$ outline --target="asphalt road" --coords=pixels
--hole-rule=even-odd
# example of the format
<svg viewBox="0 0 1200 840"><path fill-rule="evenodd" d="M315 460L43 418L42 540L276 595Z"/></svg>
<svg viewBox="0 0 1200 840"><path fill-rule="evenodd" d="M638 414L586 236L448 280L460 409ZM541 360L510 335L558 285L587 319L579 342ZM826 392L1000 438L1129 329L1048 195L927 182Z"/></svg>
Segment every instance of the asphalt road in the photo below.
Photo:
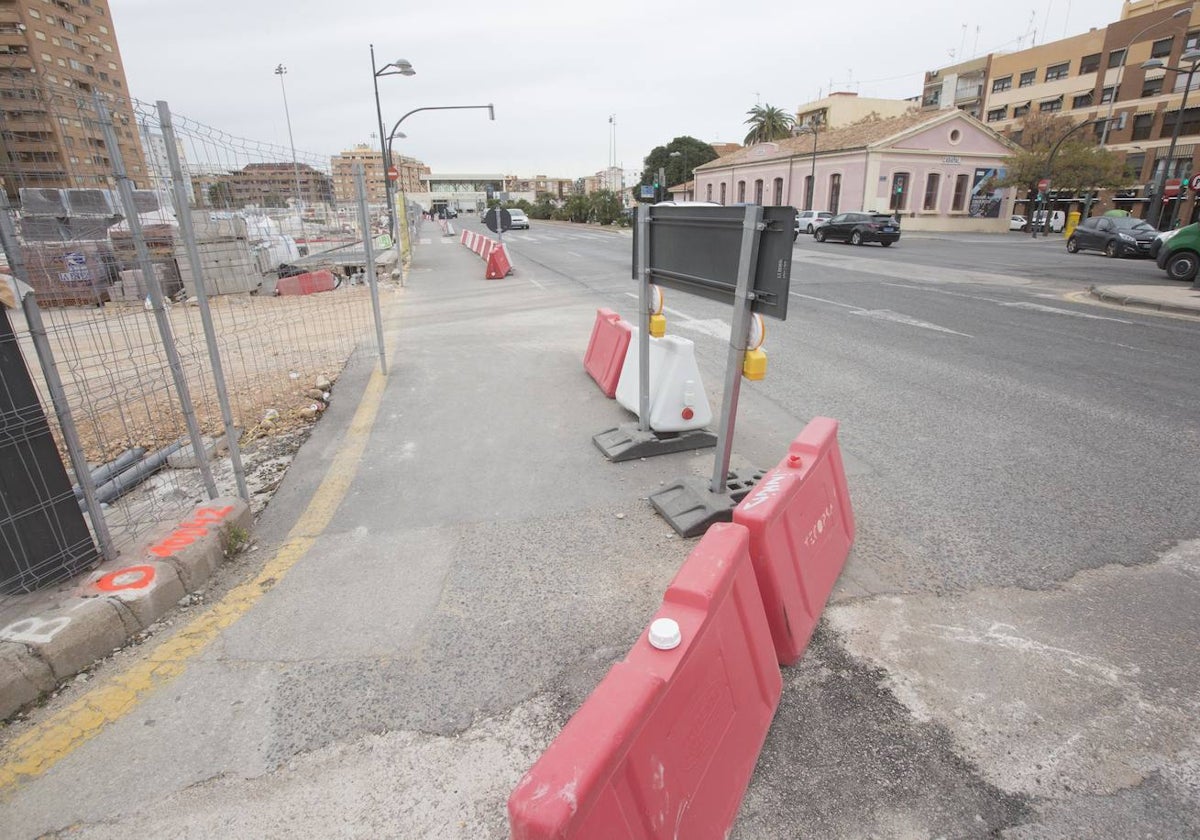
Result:
<svg viewBox="0 0 1200 840"><path fill-rule="evenodd" d="M734 459L770 467L811 416L837 417L858 527L857 542L815 639L801 663L785 670L783 697L732 835L737 840L816 838L1192 838L1200 835L1200 625L1194 617L1200 598L1200 375L1200 323L1075 300L1089 283L1162 282L1150 264L1064 253L1061 242L1012 237L909 237L890 249L797 243L788 321L767 323L768 378L743 385ZM484 282L480 261L427 224L407 287L386 310L393 363L370 431L352 427L368 372L352 368L338 380L335 398L254 531L258 550L223 569L225 587L254 572L331 482L346 492L334 520L246 614L162 684L44 773L0 794L0 837L319 837L504 838L504 801L519 777L643 627L691 543L677 539L644 499L667 480L712 468L709 451L610 465L592 447L589 436L628 417L581 373L580 359L597 305L634 313L628 234L539 223L508 236L517 272L505 281ZM729 331L729 307L667 291L668 330L693 339L710 401L718 406ZM89 689L76 684L4 739L11 741ZM348 438L365 447L349 474L330 475ZM93 675L97 684L120 674L121 657Z"/></svg>

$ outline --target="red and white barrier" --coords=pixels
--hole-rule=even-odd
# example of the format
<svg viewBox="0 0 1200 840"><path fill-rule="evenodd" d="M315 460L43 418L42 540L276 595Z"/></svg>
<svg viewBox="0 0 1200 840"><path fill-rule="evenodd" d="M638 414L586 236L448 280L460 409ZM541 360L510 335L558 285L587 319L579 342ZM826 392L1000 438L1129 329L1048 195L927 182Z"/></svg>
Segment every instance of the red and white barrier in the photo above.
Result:
<svg viewBox="0 0 1200 840"><path fill-rule="evenodd" d="M464 229L461 233L460 244L467 245L468 237L472 235L468 230Z"/></svg>
<svg viewBox="0 0 1200 840"><path fill-rule="evenodd" d="M605 395L610 398L614 397L632 335L633 326L624 320L613 310L602 308L597 310L596 318L584 359L585 370L597 383Z"/></svg>
<svg viewBox="0 0 1200 840"><path fill-rule="evenodd" d="M713 525L688 557L668 589L654 620L624 660L616 664L517 786L507 802L512 840L599 840L603 838L687 838L691 840L723 839L731 828L781 695L781 680L748 551L749 535L740 525Z"/></svg>
<svg viewBox="0 0 1200 840"><path fill-rule="evenodd" d="M802 657L852 545L855 533L855 523L843 464L837 440L838 421L820 416L812 420L789 446L788 455L759 481L754 489L735 507L732 520L750 531L750 550L779 663L788 666Z"/></svg>
<svg viewBox="0 0 1200 840"><path fill-rule="evenodd" d="M495 246L490 252L487 260L485 272L485 279L501 279L507 276L511 271L511 264L508 257L506 247L501 243Z"/></svg>
<svg viewBox="0 0 1200 840"><path fill-rule="evenodd" d="M694 343L689 339L669 335L661 338L649 337L649 384L650 390L649 427L658 432L676 432L700 429L712 422L712 414L695 357ZM639 390L640 374L638 362L638 330L633 327L628 351L625 356L615 394L617 401L628 410L637 415L640 401Z"/></svg>
<svg viewBox="0 0 1200 840"><path fill-rule="evenodd" d="M318 271L281 278L276 283L276 294L281 296L288 295L305 295L334 290L337 281L329 270L320 270Z"/></svg>

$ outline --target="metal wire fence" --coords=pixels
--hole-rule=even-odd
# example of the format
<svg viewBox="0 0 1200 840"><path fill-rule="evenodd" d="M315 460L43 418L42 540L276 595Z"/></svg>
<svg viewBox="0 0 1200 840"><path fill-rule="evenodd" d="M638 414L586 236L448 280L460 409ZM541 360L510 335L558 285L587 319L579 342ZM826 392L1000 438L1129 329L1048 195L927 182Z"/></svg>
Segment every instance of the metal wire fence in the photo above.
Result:
<svg viewBox="0 0 1200 840"><path fill-rule="evenodd" d="M110 476L92 472L116 460L117 486L97 486L99 506L84 505L101 553L111 556L153 527L207 496L237 494L261 502L278 477L256 475L259 465L280 460L279 440L298 435L326 408L334 381L349 363L383 354L376 293L374 234L384 226L368 214L361 188L354 201L339 201L333 190L329 159L239 137L170 113L165 104L63 97L31 79L21 105L59 123L74 148L87 149L87 162L61 161L75 187L49 187L31 166L0 162L7 197L17 199L0 220L10 272L33 288L36 313L20 304L9 310L15 336L75 491L59 491L46 505L86 495L87 485L103 485ZM28 589L78 570L79 562L55 573L18 540L0 541L0 592ZM19 532L23 511L0 506L0 535ZM394 252L384 249L385 281L393 281ZM217 458L189 457L189 450L213 448ZM0 97L11 99L12 79L0 80ZM5 121L4 140L11 149L20 144ZM80 452L72 457L72 430Z"/></svg>

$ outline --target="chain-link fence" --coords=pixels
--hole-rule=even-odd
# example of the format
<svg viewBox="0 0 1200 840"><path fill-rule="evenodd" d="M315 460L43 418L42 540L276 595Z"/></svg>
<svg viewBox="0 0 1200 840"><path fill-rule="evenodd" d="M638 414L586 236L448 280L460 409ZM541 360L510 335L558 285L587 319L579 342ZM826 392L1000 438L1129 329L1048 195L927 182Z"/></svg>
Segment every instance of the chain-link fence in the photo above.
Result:
<svg viewBox="0 0 1200 840"><path fill-rule="evenodd" d="M32 287L36 304L10 307L11 325L56 441L76 486L70 498L82 497L101 551L108 556L197 501L220 493L262 500L278 480L279 465L331 398L331 386L349 362L383 357L374 268L382 258L385 302L393 296L394 250L374 251L372 238L386 226L369 214L360 188L352 200L337 200L327 158L240 138L170 113L165 105L64 97L34 86L21 101L57 123L81 154L62 162L75 187L41 186L48 180L12 152L24 142L7 119L0 131L9 154L0 171L12 208L0 213L9 272ZM15 532L22 511L0 507L0 551L14 555L7 567L0 554L0 592L45 583L56 575L5 533ZM192 455L197 448L218 450L214 460ZM88 490L95 490L99 508L87 506Z"/></svg>

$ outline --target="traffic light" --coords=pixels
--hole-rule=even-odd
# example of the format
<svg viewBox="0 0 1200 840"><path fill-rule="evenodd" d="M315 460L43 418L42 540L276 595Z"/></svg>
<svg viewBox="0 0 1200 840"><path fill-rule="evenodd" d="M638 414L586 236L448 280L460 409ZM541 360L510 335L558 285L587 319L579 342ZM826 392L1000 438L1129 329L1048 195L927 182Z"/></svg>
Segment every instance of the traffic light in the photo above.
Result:
<svg viewBox="0 0 1200 840"><path fill-rule="evenodd" d="M1181 190L1187 190L1189 187L1189 177L1185 175L1181 179Z"/></svg>

